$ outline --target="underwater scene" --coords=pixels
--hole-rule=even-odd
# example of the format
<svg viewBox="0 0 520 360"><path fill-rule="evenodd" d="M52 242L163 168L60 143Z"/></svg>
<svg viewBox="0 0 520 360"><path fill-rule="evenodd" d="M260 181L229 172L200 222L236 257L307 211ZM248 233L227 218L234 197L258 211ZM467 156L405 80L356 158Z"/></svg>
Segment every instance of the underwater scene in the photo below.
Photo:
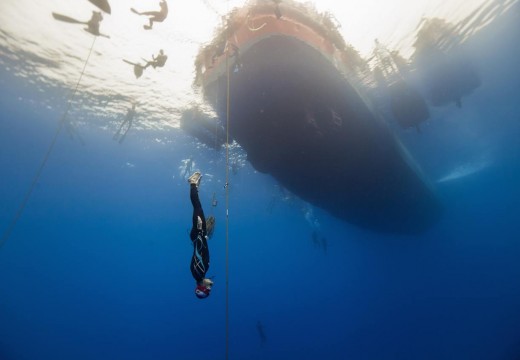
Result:
<svg viewBox="0 0 520 360"><path fill-rule="evenodd" d="M516 0L192 0L183 2L171 0L1 0L0 9L0 360L181 359L449 359L520 360L520 94L520 3Z"/></svg>

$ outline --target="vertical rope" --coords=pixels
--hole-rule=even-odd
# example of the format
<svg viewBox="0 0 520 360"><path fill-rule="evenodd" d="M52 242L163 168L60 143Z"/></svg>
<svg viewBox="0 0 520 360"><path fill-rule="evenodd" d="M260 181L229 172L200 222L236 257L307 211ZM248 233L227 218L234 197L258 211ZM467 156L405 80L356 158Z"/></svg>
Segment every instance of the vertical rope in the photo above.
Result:
<svg viewBox="0 0 520 360"><path fill-rule="evenodd" d="M226 304L225 308L226 326L226 341L225 360L229 359L229 131L230 109L230 80L229 57L227 53L226 56L227 82L227 88L226 119L226 181L225 185L226 191Z"/></svg>
<svg viewBox="0 0 520 360"><path fill-rule="evenodd" d="M84 73L90 57L97 37L95 37L90 48L88 55L77 83L68 101L67 107L59 123L59 125L49 146L46 152L42 162L38 168L29 188L24 197L13 218L4 232L0 241L0 249L9 238L22 214L43 171L46 165L56 143L59 135L60 134L71 106L72 101L74 98Z"/></svg>

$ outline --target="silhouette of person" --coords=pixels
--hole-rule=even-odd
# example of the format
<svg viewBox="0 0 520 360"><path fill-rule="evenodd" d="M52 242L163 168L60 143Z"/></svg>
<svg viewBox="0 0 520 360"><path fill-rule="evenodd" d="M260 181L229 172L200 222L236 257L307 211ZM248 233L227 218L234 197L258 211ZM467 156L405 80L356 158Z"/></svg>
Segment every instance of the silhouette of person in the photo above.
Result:
<svg viewBox="0 0 520 360"><path fill-rule="evenodd" d="M265 344L267 340L264 330L263 325L260 321L257 321L257 325L256 326L261 342L261 343L262 348Z"/></svg>
<svg viewBox="0 0 520 360"><path fill-rule="evenodd" d="M97 11L92 11L92 15L90 20L86 23L87 25L86 31L87 31L97 36L101 35L100 32L100 23L103 19L102 13Z"/></svg>
<svg viewBox="0 0 520 360"><path fill-rule="evenodd" d="M185 161L185 166L184 170L183 175L182 175L185 180L186 176L192 172L193 164L193 160L191 156L190 157L190 158L186 160Z"/></svg>
<svg viewBox="0 0 520 360"><path fill-rule="evenodd" d="M136 106L134 102L131 109L129 109L124 120L114 135L113 139L117 141L118 140L120 144L123 142L132 125L133 121L133 119L136 113L135 108ZM127 125L126 129L121 135L122 129L123 129L125 125Z"/></svg>
<svg viewBox="0 0 520 360"><path fill-rule="evenodd" d="M188 179L190 186L190 199L193 207L192 224L192 228L189 235L193 245L193 252L191 260L190 268L192 275L196 282L195 294L199 299L203 299L209 296L214 282L205 276L209 268L210 262L210 256L207 241L208 235L204 213L198 195L198 188L200 184L200 180L202 176L200 172L194 172Z"/></svg>
<svg viewBox="0 0 520 360"><path fill-rule="evenodd" d="M98 11L92 11L92 17L87 21L82 21L75 19L71 17L56 13L53 12L52 15L54 19L65 22L75 24L84 24L88 26L84 30L96 36L102 36L108 38L110 36L100 33L100 24L103 19L102 13Z"/></svg>
<svg viewBox="0 0 520 360"><path fill-rule="evenodd" d="M154 21L155 22L163 22L166 18L168 14L168 8L167 3L165 0L161 0L159 4L160 8L160 11L152 11L140 12L136 10L133 8L131 8L131 11L139 15L149 16L149 25L144 25L143 28L147 30L148 30L152 29Z"/></svg>
<svg viewBox="0 0 520 360"><path fill-rule="evenodd" d="M148 66L152 66L155 70L156 67L162 67L164 66L166 61L167 61L167 55L165 55L163 49L162 51L162 48L156 58L153 54L152 56L152 60L147 62L148 63L144 66L145 70Z"/></svg>

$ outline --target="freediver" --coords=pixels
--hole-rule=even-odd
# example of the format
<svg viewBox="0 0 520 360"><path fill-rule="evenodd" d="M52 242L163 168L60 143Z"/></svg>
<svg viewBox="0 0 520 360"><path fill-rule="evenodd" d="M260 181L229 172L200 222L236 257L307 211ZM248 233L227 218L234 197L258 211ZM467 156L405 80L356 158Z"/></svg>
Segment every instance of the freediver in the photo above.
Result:
<svg viewBox="0 0 520 360"><path fill-rule="evenodd" d="M157 67L163 67L167 59L167 54L166 56L161 48L157 56L152 55L152 60L148 60L144 59L142 60L146 61L145 65L127 60L123 59L124 62L133 66L134 75L138 80L142 75L144 71L147 67L151 66L155 69Z"/></svg>
<svg viewBox="0 0 520 360"><path fill-rule="evenodd" d="M146 30L148 30L152 29L154 21L155 22L163 22L166 18L168 14L168 8L166 0L161 0L159 4L160 7L160 11L152 11L140 12L136 10L133 8L131 8L131 11L139 15L149 16L149 25L145 25L142 27Z"/></svg>
<svg viewBox="0 0 520 360"><path fill-rule="evenodd" d="M311 237L312 241L313 244L315 248L318 247L322 248L325 253L327 252L328 243L327 239L323 236L319 237L319 234L317 230L313 230Z"/></svg>
<svg viewBox="0 0 520 360"><path fill-rule="evenodd" d="M192 172L193 163L193 159L190 155L190 158L186 160L185 161L185 166L184 171L182 176L185 180L186 178L186 176Z"/></svg>
<svg viewBox="0 0 520 360"><path fill-rule="evenodd" d="M101 35L100 34L99 29L100 31L100 23L103 19L102 13L97 11L92 11L92 15L90 20L87 23L87 27L85 30L97 36Z"/></svg>
<svg viewBox="0 0 520 360"><path fill-rule="evenodd" d="M152 66L155 70L156 67L163 67L168 58L166 54L165 56L163 49L160 49L159 54L155 57L156 56L152 55L152 60L147 62L144 68L145 70L148 66Z"/></svg>
<svg viewBox="0 0 520 360"><path fill-rule="evenodd" d="M194 172L188 179L190 186L190 199L193 207L192 224L192 228L190 234L190 238L193 245L193 252L191 260L190 268L192 275L196 282L195 294L199 299L203 299L209 296L214 282L206 276L210 263L210 256L207 241L213 232L213 228L215 223L215 219L211 217L206 220L198 194L198 189L202 175L200 172Z"/></svg>
<svg viewBox="0 0 520 360"><path fill-rule="evenodd" d="M264 330L263 324L259 321L258 320L256 326L261 342L261 343L262 348L265 344L267 340Z"/></svg>
<svg viewBox="0 0 520 360"><path fill-rule="evenodd" d="M455 100L455 105L460 109L462 106L462 102L460 97Z"/></svg>
<svg viewBox="0 0 520 360"><path fill-rule="evenodd" d="M212 203L212 207L216 207L218 205L218 201L216 197L216 195L217 194L213 193Z"/></svg>
<svg viewBox="0 0 520 360"><path fill-rule="evenodd" d="M104 34L100 33L100 23L103 19L102 13L98 11L92 11L92 16L87 22L83 21L77 20L68 16L63 15L59 14L53 12L52 15L56 20L75 24L83 24L88 26L84 30L96 36L102 36L107 38L111 38L109 36Z"/></svg>
<svg viewBox="0 0 520 360"><path fill-rule="evenodd" d="M136 113L135 109L137 104L133 103L131 109L129 109L124 120L115 134L114 133L113 139L117 141L121 144L124 140L132 125L133 121L133 119ZM127 127L123 134L121 134L123 128L127 123Z"/></svg>

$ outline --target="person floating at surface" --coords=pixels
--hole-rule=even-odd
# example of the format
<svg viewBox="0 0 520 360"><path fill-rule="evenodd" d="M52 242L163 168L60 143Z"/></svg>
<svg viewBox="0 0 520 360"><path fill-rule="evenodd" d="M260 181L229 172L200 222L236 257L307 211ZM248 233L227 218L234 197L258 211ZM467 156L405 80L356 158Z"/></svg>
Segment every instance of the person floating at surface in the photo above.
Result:
<svg viewBox="0 0 520 360"><path fill-rule="evenodd" d="M103 19L102 13L97 11L92 11L92 15L90 20L86 23L87 25L86 31L91 33L97 36L101 35L100 32L100 23Z"/></svg>
<svg viewBox="0 0 520 360"><path fill-rule="evenodd" d="M111 38L109 36L104 34L100 33L100 23L103 19L102 13L98 11L92 11L92 15L89 21L82 21L60 14L52 12L52 15L56 20L75 24L84 24L88 26L84 30L96 36L102 36L107 38Z"/></svg>
<svg viewBox="0 0 520 360"><path fill-rule="evenodd" d="M196 282L195 295L201 299L208 297L214 282L205 276L209 268L210 262L210 256L207 242L208 238L207 225L203 210L198 195L198 187L202 176L200 172L195 172L189 177L188 181L190 185L190 199L193 207L192 224L192 228L190 234L190 238L193 244L193 252L190 267L192 275ZM210 232L214 231L210 228Z"/></svg>
<svg viewBox="0 0 520 360"><path fill-rule="evenodd" d="M162 48L156 58L153 54L152 56L152 60L147 62L144 68L146 69L148 66L152 66L155 70L156 67L163 67L168 58L166 54L165 56L163 49Z"/></svg>
<svg viewBox="0 0 520 360"><path fill-rule="evenodd" d="M136 105L134 102L131 109L129 109L124 120L116 133L113 138L113 139L117 141L118 140L120 144L123 142L126 136L132 125L133 119L136 113L135 109ZM123 134L121 136L121 132L123 128L127 123L127 127Z"/></svg>
<svg viewBox="0 0 520 360"><path fill-rule="evenodd" d="M142 59L147 62L144 66L139 63L134 62L124 59L123 60L124 62L133 66L134 74L135 75L137 79L141 77L144 71L147 67L151 66L155 69L157 67L162 67L164 66L167 59L167 55L165 55L163 50L161 49L159 53L156 58L153 54L152 56L152 60L150 60Z"/></svg>
<svg viewBox="0 0 520 360"><path fill-rule="evenodd" d="M144 25L143 28L147 30L148 30L152 29L154 21L155 22L163 22L166 18L168 14L168 8L167 3L165 0L161 0L159 4L160 8L160 11L152 11L140 12L131 7L131 11L139 15L149 16L149 25Z"/></svg>

